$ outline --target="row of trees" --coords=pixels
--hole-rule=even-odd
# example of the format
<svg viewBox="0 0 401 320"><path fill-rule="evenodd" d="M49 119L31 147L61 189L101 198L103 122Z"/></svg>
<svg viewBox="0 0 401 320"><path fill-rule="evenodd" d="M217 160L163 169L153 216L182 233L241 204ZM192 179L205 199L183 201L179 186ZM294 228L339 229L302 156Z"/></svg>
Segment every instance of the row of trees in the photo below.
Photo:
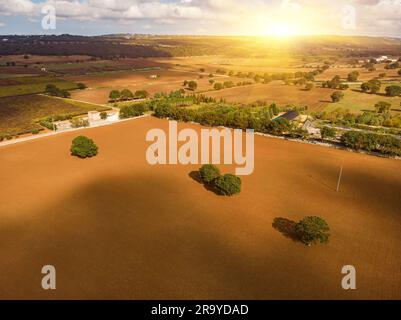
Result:
<svg viewBox="0 0 401 320"><path fill-rule="evenodd" d="M146 103L136 103L138 104L133 104L128 106L124 106L120 108L120 112L119 115L120 119L124 119L136 117L143 115L145 112L149 111L149 105Z"/></svg>
<svg viewBox="0 0 401 320"><path fill-rule="evenodd" d="M252 72L241 72L243 71L236 72L232 71L228 71L221 69L216 70L216 74L223 74L223 75L227 74L231 77L246 78L254 80L257 83L263 83L267 84L275 80L281 80L288 84L292 81L294 84L298 84L303 85L308 81L313 81L314 77L322 73L329 68L329 66L325 66L321 68L308 72L303 72L299 71L294 73L276 73L270 74L266 73L260 74Z"/></svg>
<svg viewBox="0 0 401 320"><path fill-rule="evenodd" d="M345 146L353 149L358 151L363 150L371 152L373 151L392 156L401 156L401 140L393 136L387 135L382 135L368 132L356 131L348 131L341 136L341 141Z"/></svg>
<svg viewBox="0 0 401 320"><path fill-rule="evenodd" d="M109 95L109 97L110 101L114 102L121 101L126 101L138 99L145 99L149 97L151 95L145 90L139 90L134 93L131 90L127 89L123 89L122 91L116 90L112 90Z"/></svg>
<svg viewBox="0 0 401 320"><path fill-rule="evenodd" d="M393 128L401 128L401 115L390 113L391 104L384 102L378 102L375 106L375 111L366 111L360 114L352 113L347 110L340 108L334 110L329 112L320 112L314 114L317 119L324 120L330 122L331 124L349 127L353 127L357 125L378 126Z"/></svg>
<svg viewBox="0 0 401 320"><path fill-rule="evenodd" d="M45 93L51 96L53 96L65 98L70 98L71 95L68 90L58 88L56 85L52 84L48 84L45 89Z"/></svg>
<svg viewBox="0 0 401 320"><path fill-rule="evenodd" d="M344 90L348 89L350 87L346 84L342 83L340 76L337 75L333 77L332 80L323 82L322 85L323 88L337 89Z"/></svg>
<svg viewBox="0 0 401 320"><path fill-rule="evenodd" d="M278 107L274 104L270 106L256 108L246 107L239 107L225 104L209 105L201 107L197 109L190 109L171 106L168 102L160 103L154 110L156 117L173 119L178 121L189 122L196 122L203 125L214 126L222 126L241 129L253 129L258 132L276 135L288 135L292 137L305 137L307 133L295 126L285 118L276 118L272 120L273 117L279 113Z"/></svg>

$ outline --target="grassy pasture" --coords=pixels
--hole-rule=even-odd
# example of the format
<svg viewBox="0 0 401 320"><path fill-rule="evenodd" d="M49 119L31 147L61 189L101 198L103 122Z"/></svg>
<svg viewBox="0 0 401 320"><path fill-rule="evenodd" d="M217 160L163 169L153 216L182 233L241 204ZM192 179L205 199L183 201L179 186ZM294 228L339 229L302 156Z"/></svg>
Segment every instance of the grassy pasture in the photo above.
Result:
<svg viewBox="0 0 401 320"><path fill-rule="evenodd" d="M18 80L13 79L14 82L15 80L18 84L2 86L0 81L0 97L4 97L24 95L35 94L40 93L44 93L47 84L55 84L58 88L63 89L70 90L77 89L77 84L69 81L65 81L61 79L57 79L49 77L29 77L27 78L18 78ZM4 78L2 82L4 83L5 79Z"/></svg>
<svg viewBox="0 0 401 320"><path fill-rule="evenodd" d="M343 91L344 95L344 99L336 103L329 103L325 109L325 111L331 111L340 108L347 109L351 112L355 112L355 113L368 110L375 110L374 105L380 101L384 101L392 104L392 111L395 112L401 113L401 97L389 97L384 94L386 86L393 84L400 84L398 83L387 83L384 85L383 83L381 90L379 94L372 94L364 93L360 91L360 85L355 85L351 86L349 90Z"/></svg>
<svg viewBox="0 0 401 320"><path fill-rule="evenodd" d="M16 135L28 132L32 130L43 128L36 122L44 117L69 114L74 115L84 114L92 110L96 110L100 111L108 109L107 107L101 107L87 103L83 103L66 99L54 98L45 96L33 95L25 96L0 98L0 134L9 134Z"/></svg>

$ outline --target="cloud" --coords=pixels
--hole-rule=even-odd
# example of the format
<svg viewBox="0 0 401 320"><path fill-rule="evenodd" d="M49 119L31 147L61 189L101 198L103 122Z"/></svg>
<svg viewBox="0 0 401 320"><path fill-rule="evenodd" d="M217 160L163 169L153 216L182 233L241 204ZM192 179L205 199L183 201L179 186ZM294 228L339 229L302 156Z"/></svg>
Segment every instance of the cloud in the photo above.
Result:
<svg viewBox="0 0 401 320"><path fill-rule="evenodd" d="M4 27L5 25L5 23L1 22L0 23L0 27Z"/></svg>
<svg viewBox="0 0 401 320"><path fill-rule="evenodd" d="M363 34L384 34L401 36L400 32L401 0L251 0L105 0L41 0L41 2L30 0L0 0L0 16L23 16L33 19L40 19L42 6L46 4L53 5L56 9L57 17L67 21L74 20L88 23L92 22L107 21L107 26L113 25L117 28L138 21L147 25L166 25L166 33L170 25L187 26L182 30L188 33L202 31L202 33L217 33L248 34L264 28L273 21L287 21L308 33L336 33L340 34L344 32L341 28L342 10L345 5L352 5L356 8L357 22L356 32ZM393 20L393 24L384 22Z"/></svg>

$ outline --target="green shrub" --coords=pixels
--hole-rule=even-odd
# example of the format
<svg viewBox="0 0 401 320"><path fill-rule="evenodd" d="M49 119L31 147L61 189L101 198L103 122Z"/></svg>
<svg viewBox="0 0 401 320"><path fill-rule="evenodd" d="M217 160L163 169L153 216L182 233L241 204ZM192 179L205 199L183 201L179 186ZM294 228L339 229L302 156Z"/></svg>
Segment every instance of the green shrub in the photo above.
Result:
<svg viewBox="0 0 401 320"><path fill-rule="evenodd" d="M123 89L120 93L120 99L123 100L130 100L134 99L134 94L128 89Z"/></svg>
<svg viewBox="0 0 401 320"><path fill-rule="evenodd" d="M221 195L230 196L237 194L241 192L241 179L238 177L234 175L230 174L226 174L226 175L221 176L214 180L213 184L216 189Z"/></svg>
<svg viewBox="0 0 401 320"><path fill-rule="evenodd" d="M79 90L83 90L87 88L87 86L83 83L79 83L78 82L77 87Z"/></svg>
<svg viewBox="0 0 401 320"><path fill-rule="evenodd" d="M321 134L321 139L324 140L328 138L334 138L336 137L336 133L335 129L334 129L330 127L323 127L320 132Z"/></svg>
<svg viewBox="0 0 401 320"><path fill-rule="evenodd" d="M190 81L188 84L188 89L194 91L197 89L198 85L196 81Z"/></svg>
<svg viewBox="0 0 401 320"><path fill-rule="evenodd" d="M331 98L333 103L338 102L342 99L343 99L344 95L345 94L339 91L336 91L332 93Z"/></svg>
<svg viewBox="0 0 401 320"><path fill-rule="evenodd" d="M387 155L394 156L401 156L401 140L395 137L388 135L383 135L358 131L348 131L341 136L341 141L346 147L351 148L358 151L361 150L370 151L368 152L374 151L382 153Z"/></svg>
<svg viewBox="0 0 401 320"><path fill-rule="evenodd" d="M100 118L103 120L106 120L108 117L107 112L101 112L100 114Z"/></svg>
<svg viewBox="0 0 401 320"><path fill-rule="evenodd" d="M203 182L209 184L219 177L220 177L220 171L216 166L208 164L201 167L199 171L200 175L201 178Z"/></svg>
<svg viewBox="0 0 401 320"><path fill-rule="evenodd" d="M376 106L374 106L377 113L384 113L390 111L391 107L391 103L383 101L379 101L379 102L374 105Z"/></svg>
<svg viewBox="0 0 401 320"><path fill-rule="evenodd" d="M120 99L121 98L121 94L120 91L116 90L112 90L109 95L110 102L111 101L116 101Z"/></svg>
<svg viewBox="0 0 401 320"><path fill-rule="evenodd" d="M97 155L98 153L98 148L96 144L90 139L84 136L79 136L73 140L71 148L71 154L80 158L84 158L93 157Z"/></svg>
<svg viewBox="0 0 401 320"><path fill-rule="evenodd" d="M70 120L72 129L73 128L76 128L89 127L89 121L86 119L79 118L75 118Z"/></svg>
<svg viewBox="0 0 401 320"><path fill-rule="evenodd" d="M223 89L223 84L221 83L214 83L214 88L215 90L219 90Z"/></svg>
<svg viewBox="0 0 401 320"><path fill-rule="evenodd" d="M71 96L69 92L67 90L58 88L58 87L53 84L49 84L47 85L46 86L45 93L52 96L60 97L64 98L68 98Z"/></svg>
<svg viewBox="0 0 401 320"><path fill-rule="evenodd" d="M132 104L134 105L126 106L122 107L120 110L120 116L119 114L120 119L124 119L136 117L143 115L147 110L147 106L143 104Z"/></svg>
<svg viewBox="0 0 401 320"><path fill-rule="evenodd" d="M386 87L385 91L387 96L393 97L401 95L401 86L396 85L393 85Z"/></svg>
<svg viewBox="0 0 401 320"><path fill-rule="evenodd" d="M139 90L135 92L134 97L136 99L145 99L149 97L151 95L145 90Z"/></svg>
<svg viewBox="0 0 401 320"><path fill-rule="evenodd" d="M299 238L302 242L308 245L321 243L324 244L329 242L329 238L330 236L329 232L330 230L328 225L326 221L320 217L310 216L311 217L306 217L299 222L295 227L295 231Z"/></svg>

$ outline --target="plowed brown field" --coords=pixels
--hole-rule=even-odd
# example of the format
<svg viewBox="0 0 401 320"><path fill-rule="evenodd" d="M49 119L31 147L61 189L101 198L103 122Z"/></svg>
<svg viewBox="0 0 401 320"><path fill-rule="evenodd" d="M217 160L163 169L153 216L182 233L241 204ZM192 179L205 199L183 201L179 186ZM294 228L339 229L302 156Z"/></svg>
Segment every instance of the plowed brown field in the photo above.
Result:
<svg viewBox="0 0 401 320"><path fill-rule="evenodd" d="M199 166L149 166L145 159L145 133L152 128L168 129L168 121L151 118L144 118L110 126L69 133L0 148L0 246L2 255L0 267L0 298L69 299L73 298L174 299L194 298L201 299L265 299L278 298L301 299L311 298L358 299L401 299L401 255L401 162L338 150L257 136L255 140L255 170L252 176L243 177L243 193L233 198L223 198L206 190L188 175ZM296 221L307 215L323 216L331 226L331 241L328 245L307 247L284 236L272 227L273 219L280 217ZM82 160L69 156L70 141L81 133L93 138L101 149L97 158ZM49 263L57 268L57 291L41 290L41 267ZM354 265L357 270L357 291L344 291L341 287L343 265ZM339 193L335 192L338 172L342 163L344 167L343 183ZM220 168L225 172L233 172L233 166ZM181 124L181 128L189 126L199 131L199 126Z"/></svg>

